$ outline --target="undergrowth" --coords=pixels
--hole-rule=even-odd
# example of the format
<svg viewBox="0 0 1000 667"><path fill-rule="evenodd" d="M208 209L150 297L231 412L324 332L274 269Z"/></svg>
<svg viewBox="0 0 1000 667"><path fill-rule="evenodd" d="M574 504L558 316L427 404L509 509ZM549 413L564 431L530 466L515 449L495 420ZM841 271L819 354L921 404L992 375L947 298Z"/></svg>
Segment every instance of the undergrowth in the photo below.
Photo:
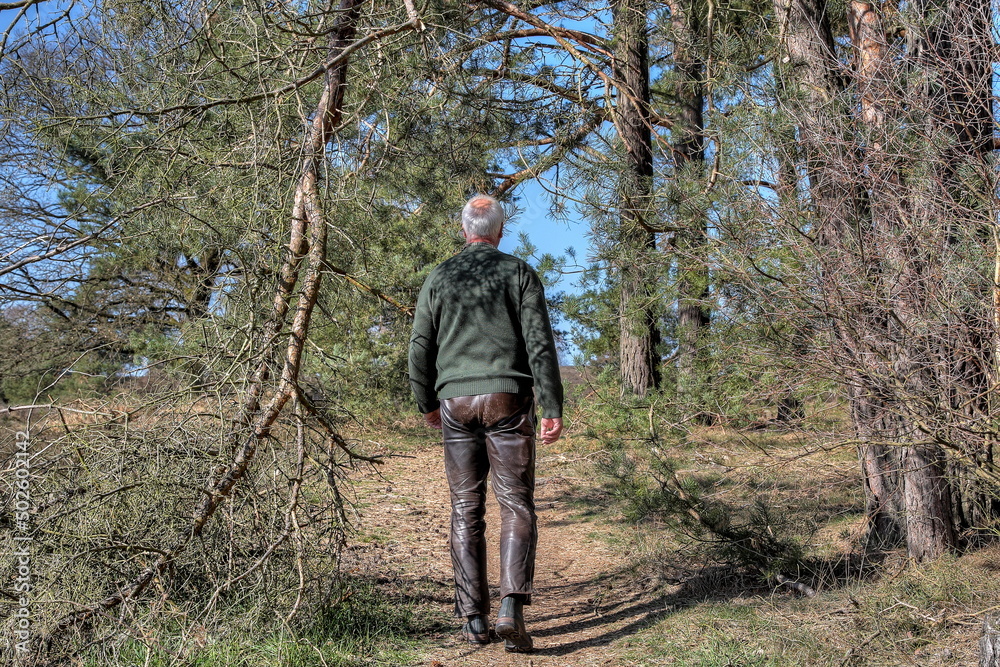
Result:
<svg viewBox="0 0 1000 667"><path fill-rule="evenodd" d="M604 514L611 523L628 527L617 546L631 565L622 571L635 582L656 582L650 594L659 596L660 611L652 612L643 627L622 640L623 650L612 664L649 665L796 667L803 665L974 665L983 616L994 611L1000 594L1000 548L995 546L922 564L907 561L903 547L874 549L864 541L865 512L862 482L853 448L822 446L823 438L806 430L793 431L774 428L740 431L720 426L679 426L657 420L652 406L616 404L606 398L601 409L591 409L585 432L605 502Z"/></svg>
<svg viewBox="0 0 1000 667"><path fill-rule="evenodd" d="M178 633L179 625L159 620L160 625L147 628L148 641L135 636L123 642L96 646L81 655L81 664L87 667L110 667L140 665L151 667L356 667L393 667L411 664L417 660L418 646L416 638L437 630L443 621L434 614L419 613L416 602L399 591L369 579L353 578L344 580L335 587L332 603L314 610L305 618L288 624L280 614L258 614L259 610L248 608L242 614L234 607L209 627Z"/></svg>
<svg viewBox="0 0 1000 667"><path fill-rule="evenodd" d="M685 471L683 459L663 454L664 443L653 437L634 446L613 434L599 437L604 454L597 465L607 491L616 501L615 511L634 524L657 523L667 530L677 531L699 545L706 559L759 573L765 579L802 569L803 555L801 544L804 527L790 514L776 511L765 496L754 494L750 498L740 497L738 501L723 499L721 493L724 482L712 473Z"/></svg>

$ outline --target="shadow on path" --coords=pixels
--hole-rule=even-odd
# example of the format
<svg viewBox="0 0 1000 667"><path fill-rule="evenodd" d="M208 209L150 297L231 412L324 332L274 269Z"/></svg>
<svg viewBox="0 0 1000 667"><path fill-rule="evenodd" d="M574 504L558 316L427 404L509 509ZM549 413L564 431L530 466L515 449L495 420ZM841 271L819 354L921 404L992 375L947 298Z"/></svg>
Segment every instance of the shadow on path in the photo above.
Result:
<svg viewBox="0 0 1000 667"><path fill-rule="evenodd" d="M556 638L567 633L576 634L587 629L607 627L605 631L559 644L544 646L535 650L536 655L557 656L567 655L583 649L606 645L634 634L639 631L654 624L677 609L671 607L671 601L676 596L662 596L652 600L623 606L613 612L582 621L575 621L565 624L547 628L534 632L534 636ZM625 620L626 625L617 625Z"/></svg>

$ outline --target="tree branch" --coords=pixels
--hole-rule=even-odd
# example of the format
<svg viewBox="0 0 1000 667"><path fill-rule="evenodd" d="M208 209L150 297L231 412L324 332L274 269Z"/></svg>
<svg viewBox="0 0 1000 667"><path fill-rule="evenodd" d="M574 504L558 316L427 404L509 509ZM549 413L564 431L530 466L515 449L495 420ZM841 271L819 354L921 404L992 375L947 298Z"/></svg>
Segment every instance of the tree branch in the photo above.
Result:
<svg viewBox="0 0 1000 667"><path fill-rule="evenodd" d="M399 302L377 289L359 281L353 276L346 271L332 265L328 262L324 260L324 268L334 274L342 277L349 283L357 288L369 293L392 306L409 317L413 317L414 311L414 307L405 305Z"/></svg>
<svg viewBox="0 0 1000 667"><path fill-rule="evenodd" d="M238 98L229 98L196 104L179 104L154 110L124 109L102 114L74 118L70 121L62 122L78 122L82 120L98 120L121 116L154 117L177 111L192 111L203 112L219 106L229 105L246 104L291 93L319 78L328 70L346 62L350 55L372 42L409 30L418 31L422 29L424 24L418 18L416 23L412 20L373 32L347 46L343 50L308 74L282 87Z"/></svg>
<svg viewBox="0 0 1000 667"><path fill-rule="evenodd" d="M581 142L605 120L604 114L600 114L592 118L570 135L561 141L550 151L543 156L537 163L509 176L490 193L495 197L500 197L522 182L530 178L534 178L543 173L560 161L565 154Z"/></svg>
<svg viewBox="0 0 1000 667"><path fill-rule="evenodd" d="M4 2L0 3L0 11L23 8L27 8L45 1L46 0L19 0L15 2Z"/></svg>
<svg viewBox="0 0 1000 667"><path fill-rule="evenodd" d="M96 231L78 238L70 242L65 242L48 251L22 259L4 267L0 267L0 277L28 265L49 259L68 252L85 244L97 238L124 218L145 209L168 201L168 198L160 198L129 209L105 224Z"/></svg>

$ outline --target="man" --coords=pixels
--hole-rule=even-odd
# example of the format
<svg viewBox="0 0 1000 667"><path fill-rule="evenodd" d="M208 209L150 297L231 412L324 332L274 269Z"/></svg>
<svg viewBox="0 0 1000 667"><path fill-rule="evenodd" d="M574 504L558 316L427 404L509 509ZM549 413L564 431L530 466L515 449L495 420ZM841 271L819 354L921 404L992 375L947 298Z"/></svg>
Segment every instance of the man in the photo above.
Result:
<svg viewBox="0 0 1000 667"><path fill-rule="evenodd" d="M497 250L506 216L497 200L478 194L462 210L462 232L467 244L461 252L437 266L428 276L419 295L409 353L410 380L419 408L430 426L443 430L444 457L452 504L450 545L456 585L456 615L467 618L462 635L473 644L489 643L488 613L490 608L486 569L485 516L486 475L492 470L492 485L501 510L500 573L501 604L495 627L507 651L528 652L533 642L525 627L522 608L531 601L537 532L534 502L535 432L534 386L542 409L541 442L554 443L561 435L563 393L556 350L541 283L533 270L523 261Z"/></svg>

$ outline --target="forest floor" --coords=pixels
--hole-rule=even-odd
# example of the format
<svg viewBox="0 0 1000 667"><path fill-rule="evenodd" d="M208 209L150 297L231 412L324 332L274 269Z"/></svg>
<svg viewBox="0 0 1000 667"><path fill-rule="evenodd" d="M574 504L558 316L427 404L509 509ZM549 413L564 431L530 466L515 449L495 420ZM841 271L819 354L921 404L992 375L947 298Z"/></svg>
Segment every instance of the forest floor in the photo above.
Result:
<svg viewBox="0 0 1000 667"><path fill-rule="evenodd" d="M524 614L536 648L530 655L506 654L500 641L481 647L467 645L459 636L461 621L452 617L453 596L448 545L449 504L441 451L433 432L411 426L383 446L389 455L381 466L356 478L356 529L342 563L350 576L375 577L386 594L434 621L414 640L413 663L430 667L636 665L976 665L982 616L1000 603L1000 549L990 548L920 567L907 563L902 552L858 553L857 534L862 521L860 487L853 451L817 449L795 434L740 435L713 429L674 453L690 461L688 474L697 474L714 495L735 502L763 501L776 513L775 530L794 530L811 571L799 577L817 591L808 598L770 578L711 559L702 544L659 520L625 521L615 492L597 464L606 453L592 441L572 436L538 452L536 497L539 533L534 602ZM493 613L497 610L498 508L490 491L487 514Z"/></svg>

